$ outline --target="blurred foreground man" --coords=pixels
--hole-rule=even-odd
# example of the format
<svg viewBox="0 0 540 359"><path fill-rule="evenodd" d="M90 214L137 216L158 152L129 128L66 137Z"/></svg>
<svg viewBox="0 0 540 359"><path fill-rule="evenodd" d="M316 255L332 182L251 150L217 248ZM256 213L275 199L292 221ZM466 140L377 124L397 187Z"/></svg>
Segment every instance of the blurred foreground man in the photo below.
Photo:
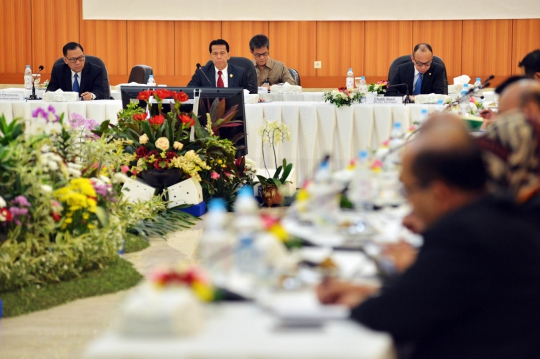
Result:
<svg viewBox="0 0 540 359"><path fill-rule="evenodd" d="M540 316L540 241L536 230L523 220L513 202L487 194L486 187L487 174L478 145L468 134L463 124L450 113L428 121L417 139L410 144L403 157L402 182L409 201L415 213L424 224L424 243L415 262L399 277L379 293L366 300L366 296L374 293L372 289L331 280L325 282L317 288L319 297L323 303L342 303L352 307L351 317L372 329L391 333L399 350L407 347L411 359L475 358L534 358L540 353L540 327L537 322Z"/></svg>

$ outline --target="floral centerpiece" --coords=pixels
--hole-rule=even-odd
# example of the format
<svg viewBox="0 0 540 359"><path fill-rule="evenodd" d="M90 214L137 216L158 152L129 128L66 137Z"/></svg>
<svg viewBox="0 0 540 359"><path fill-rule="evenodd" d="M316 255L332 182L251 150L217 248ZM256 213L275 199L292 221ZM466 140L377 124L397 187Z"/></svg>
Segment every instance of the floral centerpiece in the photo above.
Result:
<svg viewBox="0 0 540 359"><path fill-rule="evenodd" d="M388 81L378 81L377 83L373 83L368 86L368 92L373 92L378 94L379 95L384 94L386 91L388 83Z"/></svg>
<svg viewBox="0 0 540 359"><path fill-rule="evenodd" d="M269 207L273 204L280 204L283 200L283 196L280 192L280 190L286 183L290 183L287 179L292 170L293 164L291 163L287 163L284 157L282 161L282 164L278 166L276 154L276 145L290 139L291 134L287 126L281 122L277 121L270 122L265 119L265 123L260 130L263 148L265 143L269 144L272 151L275 168L274 174L270 176L263 150L263 161L266 169L267 177L260 175L256 175L261 186L261 196L263 200Z"/></svg>
<svg viewBox="0 0 540 359"><path fill-rule="evenodd" d="M361 98L364 94L360 93L357 89L349 89L345 87L341 87L336 90L330 91L325 91L323 95L324 101L334 104L338 107L345 105L349 106L356 102L356 104L360 102Z"/></svg>
<svg viewBox="0 0 540 359"><path fill-rule="evenodd" d="M53 107L36 109L31 120L16 119L8 124L4 117L0 116L0 292L13 290L30 285L39 285L49 282L57 282L80 276L83 272L100 268L117 260L123 242L130 237L129 230L141 228L140 222L149 219L155 220L166 207L160 199L127 206L120 194L121 182L128 178L122 171L123 154L118 142L95 136L92 132L97 124L76 114L69 119L57 115ZM174 226L178 229L175 223L167 223L167 227Z"/></svg>

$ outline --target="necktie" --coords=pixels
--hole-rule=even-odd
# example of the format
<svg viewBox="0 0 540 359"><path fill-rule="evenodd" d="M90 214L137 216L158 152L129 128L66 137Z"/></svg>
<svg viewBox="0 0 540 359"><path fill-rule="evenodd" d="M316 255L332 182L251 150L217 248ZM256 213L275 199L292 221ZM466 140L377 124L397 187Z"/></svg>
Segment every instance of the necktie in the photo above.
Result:
<svg viewBox="0 0 540 359"><path fill-rule="evenodd" d="M78 74L76 74L75 73L74 78L72 89L73 92L77 92L78 93L80 88L78 80Z"/></svg>
<svg viewBox="0 0 540 359"><path fill-rule="evenodd" d="M219 87L223 88L224 87L224 83L222 77L222 71L220 71L222 70L218 71L218 77L219 75L217 82L217 86L219 89Z"/></svg>
<svg viewBox="0 0 540 359"><path fill-rule="evenodd" d="M420 73L415 86L413 93L413 95L417 95L421 93L422 82L423 74Z"/></svg>

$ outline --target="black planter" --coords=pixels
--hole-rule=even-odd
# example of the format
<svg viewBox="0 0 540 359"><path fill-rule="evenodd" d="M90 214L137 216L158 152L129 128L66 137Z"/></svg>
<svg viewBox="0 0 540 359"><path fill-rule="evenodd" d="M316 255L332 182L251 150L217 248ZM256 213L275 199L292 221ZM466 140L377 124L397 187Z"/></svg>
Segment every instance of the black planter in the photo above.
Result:
<svg viewBox="0 0 540 359"><path fill-rule="evenodd" d="M149 185L156 188L168 187L180 182L184 173L182 169L175 168L175 169L158 170L154 169L146 170L141 172L141 176L146 182Z"/></svg>

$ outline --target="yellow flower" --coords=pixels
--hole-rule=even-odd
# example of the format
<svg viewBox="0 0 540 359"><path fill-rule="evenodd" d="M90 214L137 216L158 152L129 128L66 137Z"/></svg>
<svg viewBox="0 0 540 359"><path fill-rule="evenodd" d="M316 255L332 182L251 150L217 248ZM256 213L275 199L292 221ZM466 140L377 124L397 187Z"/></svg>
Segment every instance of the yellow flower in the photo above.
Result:
<svg viewBox="0 0 540 359"><path fill-rule="evenodd" d="M209 286L197 281L196 281L192 283L192 288L194 292L194 293L199 299L203 301L208 302L212 301L214 298L214 293L213 289Z"/></svg>
<svg viewBox="0 0 540 359"><path fill-rule="evenodd" d="M143 135L139 137L139 140L140 144L144 144L148 143L149 139L147 135L145 134L143 134Z"/></svg>
<svg viewBox="0 0 540 359"><path fill-rule="evenodd" d="M269 231L280 240L283 242L288 241L286 240L290 237L289 236L287 232L282 225L278 224L274 224L270 229Z"/></svg>
<svg viewBox="0 0 540 359"><path fill-rule="evenodd" d="M156 148L161 149L159 150L165 151L169 149L170 145L168 138L164 137L161 137L157 139L155 143Z"/></svg>
<svg viewBox="0 0 540 359"><path fill-rule="evenodd" d="M184 145L181 143L177 141L175 141L173 145L173 148L177 150L181 150L182 149Z"/></svg>

